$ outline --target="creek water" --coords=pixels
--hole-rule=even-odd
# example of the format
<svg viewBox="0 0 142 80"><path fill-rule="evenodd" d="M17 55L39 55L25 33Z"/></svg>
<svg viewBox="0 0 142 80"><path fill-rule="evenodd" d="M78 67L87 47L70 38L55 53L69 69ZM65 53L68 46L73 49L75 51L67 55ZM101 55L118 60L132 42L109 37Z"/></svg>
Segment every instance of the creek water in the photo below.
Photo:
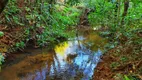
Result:
<svg viewBox="0 0 142 80"><path fill-rule="evenodd" d="M22 60L18 62L5 67L2 70L0 73L0 80L90 80L92 79L95 68L100 60L100 58L102 54L103 48L106 42L106 40L98 35L98 33L92 30L83 30L78 32L78 36L77 36L59 44L58 44L52 49L51 50L47 49L48 46L44 48L40 49L25 49L32 54L36 54L27 56ZM23 53L22 56L24 55Z"/></svg>

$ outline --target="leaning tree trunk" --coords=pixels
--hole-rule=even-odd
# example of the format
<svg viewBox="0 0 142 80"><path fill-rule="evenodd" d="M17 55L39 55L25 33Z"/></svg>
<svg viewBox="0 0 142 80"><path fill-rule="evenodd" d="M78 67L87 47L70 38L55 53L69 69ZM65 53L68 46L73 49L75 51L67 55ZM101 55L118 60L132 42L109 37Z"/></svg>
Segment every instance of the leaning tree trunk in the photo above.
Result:
<svg viewBox="0 0 142 80"><path fill-rule="evenodd" d="M8 0L0 0L0 14L1 14L5 7L8 2Z"/></svg>
<svg viewBox="0 0 142 80"><path fill-rule="evenodd" d="M123 26L124 22L124 19L128 12L129 4L129 0L125 0L124 3L124 11L122 15L121 25L122 24Z"/></svg>

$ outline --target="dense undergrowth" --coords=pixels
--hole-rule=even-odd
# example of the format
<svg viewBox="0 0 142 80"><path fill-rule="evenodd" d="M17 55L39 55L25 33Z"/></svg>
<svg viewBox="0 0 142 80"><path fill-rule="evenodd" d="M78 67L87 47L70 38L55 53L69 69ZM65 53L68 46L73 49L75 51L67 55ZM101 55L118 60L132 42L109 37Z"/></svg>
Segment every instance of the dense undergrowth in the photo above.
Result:
<svg viewBox="0 0 142 80"><path fill-rule="evenodd" d="M73 7L67 4L56 3L54 2L50 3L50 1L48 2L45 0L19 0L21 1L15 0L9 0L9 1L5 9L1 15L0 18L1 18L0 23L0 47L0 66L2 61L3 63L3 58L2 54L4 55L8 55L5 53L9 53L17 50L17 49L21 50L25 48L28 45L29 41L32 41L32 45L35 47L45 46L50 44L54 45L54 43L64 40L68 38L73 35L66 34L67 30L67 29L75 27L78 23L79 19L79 16L81 11L75 7ZM72 32L72 30L68 30L71 31L68 33Z"/></svg>
<svg viewBox="0 0 142 80"><path fill-rule="evenodd" d="M113 48L118 45L123 44L129 44L142 45L141 33L142 31L142 13L141 15L142 2L138 0L139 1L130 1L129 3L129 7L126 16L123 16L124 12L124 1L116 2L111 1L109 2L104 0L102 1L96 0L96 1L94 5L96 10L90 14L88 15L90 24L96 28L101 28L99 29L104 30L106 31L102 31L101 35L105 36L110 39L110 45L107 45L110 49ZM120 6L116 7L116 4ZM139 49L140 52L142 49Z"/></svg>
<svg viewBox="0 0 142 80"><path fill-rule="evenodd" d="M34 44L35 47L44 46L58 42L63 39L64 40L70 37L72 35L67 34L73 27L74 29L76 25L78 25L80 18L81 10L86 9L88 12L83 16L87 16L90 26L101 31L100 35L104 37L108 38L109 42L106 46L106 55L110 56L114 58L115 56L115 61L108 65L113 69L111 70L117 69L123 65L127 65L128 63L134 65L136 69L132 68L133 70L132 72L131 68L127 73L122 73L118 72L113 76L117 76L122 79L127 80L134 80L132 79L131 79L133 75L138 74L138 75L142 74L142 68L140 67L136 67L136 63L142 64L141 59L142 47L142 1L140 0L80 0L67 0L67 2L63 3L59 3L55 1L51 2L52 0L48 2L45 0L19 0L21 1L15 0L9 0L8 4L3 12L0 17L1 21L0 22L0 40L2 44L0 44L0 66L4 58L1 54L8 52L12 52L18 49L22 50L26 45L27 47L28 42L32 40ZM85 8L82 8L83 5ZM79 10L80 5L81 7Z"/></svg>
<svg viewBox="0 0 142 80"><path fill-rule="evenodd" d="M117 1L113 0L114 1L98 0L92 0L92 2L95 8L95 11L89 14L89 16L88 16L90 24L96 29L100 29L102 31L101 34L102 35L110 40L110 41L106 46L106 55L112 58L113 60L112 62L107 64L107 61L106 64L110 66L108 67L111 68L112 74L114 73L116 73L112 76L114 80L114 76L119 80L140 80L135 76L140 77L140 76L142 72L141 69L142 67L140 67L142 63L141 59L142 49L142 1L138 0L121 0ZM104 73L106 73L105 71L104 69ZM109 76L106 77L110 77L110 74ZM101 67L101 66L102 65L98 66ZM125 8L127 7L128 9Z"/></svg>

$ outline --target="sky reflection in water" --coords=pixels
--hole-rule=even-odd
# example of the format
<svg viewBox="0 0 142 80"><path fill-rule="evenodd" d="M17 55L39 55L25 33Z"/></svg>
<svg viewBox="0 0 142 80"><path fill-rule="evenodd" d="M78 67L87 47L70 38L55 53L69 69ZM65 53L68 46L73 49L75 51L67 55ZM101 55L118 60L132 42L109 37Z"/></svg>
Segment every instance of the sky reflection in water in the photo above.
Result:
<svg viewBox="0 0 142 80"><path fill-rule="evenodd" d="M54 61L52 65L47 65L39 71L36 72L36 75L28 75L26 79L28 80L32 80L34 76L34 80L52 80L50 79L57 80L55 79L62 80L71 80L69 79L78 80L87 80L91 79L92 75L93 75L94 69L99 61L100 60L101 52L102 54L101 50L98 49L98 51L93 51L89 49L86 48L85 45L82 44L82 41L85 39L82 39L78 41L77 40L73 41L68 41L60 44L55 47L55 53L56 57L54 57ZM69 58L69 61L66 59ZM72 56L77 55L74 57ZM23 80L25 80L24 77Z"/></svg>
<svg viewBox="0 0 142 80"><path fill-rule="evenodd" d="M105 41L99 36L95 33L95 34L91 32L91 33L81 36L74 38L74 40L71 40L61 43L54 48L54 50L48 51L47 48L43 48L42 50L34 49L30 51L30 52L34 54L36 53L38 55L29 56L27 57L23 60L18 63L11 65L4 69L3 70L0 74L0 80L12 80L10 79L17 80L88 80L92 78L94 71L95 68L100 59L100 57L102 54L103 46L105 45ZM46 53L44 54L38 54L40 53ZM85 33L87 32L82 32Z"/></svg>

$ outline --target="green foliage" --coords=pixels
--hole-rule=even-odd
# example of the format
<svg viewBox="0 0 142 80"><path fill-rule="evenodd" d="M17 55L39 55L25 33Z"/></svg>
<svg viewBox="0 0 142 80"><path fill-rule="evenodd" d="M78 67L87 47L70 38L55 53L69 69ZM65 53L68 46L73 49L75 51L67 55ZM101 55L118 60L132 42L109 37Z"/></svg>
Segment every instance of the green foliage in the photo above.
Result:
<svg viewBox="0 0 142 80"><path fill-rule="evenodd" d="M82 0L82 3L88 8L95 10L96 8L95 9L96 1L97 0Z"/></svg>
<svg viewBox="0 0 142 80"><path fill-rule="evenodd" d="M125 56L123 56L119 59L123 62L129 61L127 60L129 59Z"/></svg>
<svg viewBox="0 0 142 80"><path fill-rule="evenodd" d="M1 30L0 33L0 37L4 36L4 34Z"/></svg>
<svg viewBox="0 0 142 80"><path fill-rule="evenodd" d="M130 80L125 74L124 76L125 80Z"/></svg>
<svg viewBox="0 0 142 80"><path fill-rule="evenodd" d="M106 0L100 0L102 1L98 0L95 0L95 5L94 5L96 9L95 8L95 12L92 13L88 16L90 24L94 26L96 25L100 25L105 26L103 25L108 26L113 25L111 23L113 22L113 18L114 14L113 12L114 6L115 5L110 2L104 1Z"/></svg>
<svg viewBox="0 0 142 80"><path fill-rule="evenodd" d="M135 76L130 76L124 75L124 76L123 80L141 80Z"/></svg>
<svg viewBox="0 0 142 80"><path fill-rule="evenodd" d="M21 26L25 24L22 24L21 17L19 16L22 12L21 13L20 7L19 9L17 5L15 4L17 4L16 1L18 0L9 0L9 2L6 8L6 10L4 10L4 15L5 13L4 17L6 17L1 21L0 22L0 23L4 23L7 24L8 22L8 24L13 26L20 25Z"/></svg>
<svg viewBox="0 0 142 80"><path fill-rule="evenodd" d="M140 1L135 1L133 0L129 2L129 8L127 14L124 18L124 24L122 24L122 20L123 16L122 15L124 11L124 1L122 1L118 2L118 9L116 6L116 2L109 1L105 0L90 0L91 2L89 3L93 3L93 4L95 7L95 11L89 14L89 16L88 16L90 24L94 27L98 26L105 27L103 28L108 27L109 31L110 31L109 33L114 35L108 36L114 38L113 42L114 41L118 41L115 43L119 43L122 37L123 36L127 37L128 40L133 40L133 42L137 44L141 44L141 41L142 39L137 37L138 30L141 30L142 22L142 16L141 18L142 14L141 15L142 11L142 2ZM134 39L135 37L135 41Z"/></svg>
<svg viewBox="0 0 142 80"><path fill-rule="evenodd" d="M115 80L142 80L140 79L136 76L132 75L134 76L130 75L119 74L121 73L115 75L117 76L113 77L117 79Z"/></svg>
<svg viewBox="0 0 142 80"><path fill-rule="evenodd" d="M81 1L79 0L67 0L67 2L66 3L72 6L75 5Z"/></svg>
<svg viewBox="0 0 142 80"><path fill-rule="evenodd" d="M4 11L4 16L2 20L0 22L2 24L10 25L10 27L15 28L19 27L23 27L25 31L23 31L25 32L21 35L26 38L24 40L19 40L18 43L15 44L16 48L16 49L21 48L22 48L25 46L25 41L27 41L31 39L35 40L37 44L38 45L42 46L46 44L48 43L46 42L50 42L59 41L56 39L62 37L65 38L69 37L69 36L66 32L69 26L70 27L77 25L77 24L79 20L80 11L74 7L67 5L60 5L53 3L55 4L49 4L46 0L40 1L36 1L32 2L25 0L23 4L18 3L18 1L16 0L9 0L9 2ZM71 1L71 5L76 4L77 2L76 0L74 4L74 2L72 3ZM70 0L69 3L70 5ZM27 6L24 6L25 5Z"/></svg>
<svg viewBox="0 0 142 80"><path fill-rule="evenodd" d="M0 64L1 66L3 61L4 63L4 55L3 57L2 53L0 53Z"/></svg>
<svg viewBox="0 0 142 80"><path fill-rule="evenodd" d="M116 5L114 2L103 0L99 1L101 0L93 0L95 1L91 1L95 3L94 5L96 9L96 11L90 14L89 17L90 23L93 25L104 25L110 27L116 27L118 26L120 22L118 20L122 18L121 16L123 12L123 6L124 8L123 1L122 1L118 4L120 4L120 13L118 10L118 13L115 13ZM136 22L140 22L139 19L141 19L141 13L142 9L141 11L142 6L141 5L142 3L137 1L133 2L132 0L130 3L129 11L125 19L125 26L126 24L129 25L129 24L132 25ZM140 25L136 24L138 25L132 28L135 28L139 26ZM116 16L117 14L117 18ZM125 29L124 27L123 29ZM136 20L138 21L135 21ZM116 21L118 22L115 22Z"/></svg>
<svg viewBox="0 0 142 80"><path fill-rule="evenodd" d="M57 38L62 37L68 38L66 37L68 37L68 33L67 35L66 31L68 28L68 27L77 25L78 20L79 21L78 17L80 14L79 15L79 10L76 9L69 6L65 7L67 6L64 6L55 5L55 7L51 16L51 14L47 15L42 15L44 16L41 15L41 22L47 22L48 19L44 19L45 17L45 16L49 17L50 15L50 22L52 23L49 23L51 24L45 23L49 25L45 25L44 23L42 24L40 23L36 25L42 25L44 29L43 33L41 34L36 34L38 44L41 45L43 45L47 43L47 41L48 41L52 42L57 40ZM43 14L45 13L44 11ZM62 8L63 7L63 10Z"/></svg>
<svg viewBox="0 0 142 80"><path fill-rule="evenodd" d="M115 68L120 65L118 64L120 63L114 62L112 62L110 66L111 68Z"/></svg>
<svg viewBox="0 0 142 80"><path fill-rule="evenodd" d="M16 45L15 43L16 49L22 48L22 50L25 46L25 44L22 40L21 42L17 42Z"/></svg>
<svg viewBox="0 0 142 80"><path fill-rule="evenodd" d="M57 10L54 11L57 12L58 11L58 13L54 13L53 16L56 21L57 21L59 26L64 26L65 27L73 25L77 25L78 20L79 22L79 17L78 17L80 14L79 10L75 8L67 6L68 7L64 6L63 5L64 9L61 11ZM59 8L60 8L58 4L56 7Z"/></svg>
<svg viewBox="0 0 142 80"><path fill-rule="evenodd" d="M0 69L1 71L2 62L4 62L4 58L5 59L3 55L2 54L1 52L0 54Z"/></svg>

